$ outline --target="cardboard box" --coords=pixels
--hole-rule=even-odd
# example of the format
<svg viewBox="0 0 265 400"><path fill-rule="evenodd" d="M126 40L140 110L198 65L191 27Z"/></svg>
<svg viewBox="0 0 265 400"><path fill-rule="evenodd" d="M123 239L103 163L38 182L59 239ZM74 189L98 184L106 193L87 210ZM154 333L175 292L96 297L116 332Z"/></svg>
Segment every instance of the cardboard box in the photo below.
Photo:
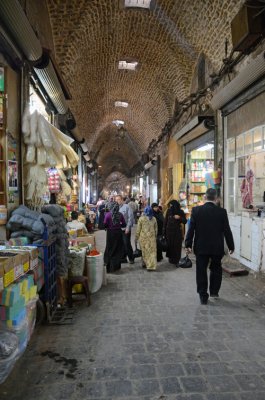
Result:
<svg viewBox="0 0 265 400"><path fill-rule="evenodd" d="M88 244L90 244L93 246L91 247L96 247L96 244L95 235L86 235L88 236L77 237L76 241L78 246L79 241L80 242L84 242Z"/></svg>
<svg viewBox="0 0 265 400"><path fill-rule="evenodd" d="M0 265L4 271L3 281L4 287L6 287L12 283L15 279L14 269L14 265L12 260L9 256L8 258L0 258Z"/></svg>
<svg viewBox="0 0 265 400"><path fill-rule="evenodd" d="M14 273L14 279L16 279L20 277L20 276L24 274L24 271L22 262L22 258L21 254L4 250L0 250L0 261L2 257L1 256L3 253L3 257L6 258L6 257L11 259L13 263Z"/></svg>
<svg viewBox="0 0 265 400"><path fill-rule="evenodd" d="M38 258L39 250L37 247L29 246L13 246L9 248L11 249L9 250L20 253L27 253L29 256L29 269L33 270L38 264ZM25 269L25 265L24 268L24 272L26 272Z"/></svg>
<svg viewBox="0 0 265 400"><path fill-rule="evenodd" d="M18 250L16 248L16 253L20 255L21 259L21 264L23 268L23 271L24 273L28 271L30 267L30 258L29 253L24 251ZM18 267L19 270L22 267ZM0 251L0 255L1 257L1 253Z"/></svg>
<svg viewBox="0 0 265 400"><path fill-rule="evenodd" d="M0 265L0 293L4 288L4 269L2 265Z"/></svg>

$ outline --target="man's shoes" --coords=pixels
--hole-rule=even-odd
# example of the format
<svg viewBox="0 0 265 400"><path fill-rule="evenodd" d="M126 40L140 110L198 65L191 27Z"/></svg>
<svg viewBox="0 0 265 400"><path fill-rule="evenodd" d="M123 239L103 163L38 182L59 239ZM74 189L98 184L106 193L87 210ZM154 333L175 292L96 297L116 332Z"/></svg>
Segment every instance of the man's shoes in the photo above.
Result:
<svg viewBox="0 0 265 400"><path fill-rule="evenodd" d="M121 263L124 264L122 263L127 263L128 262L127 259L121 259Z"/></svg>
<svg viewBox="0 0 265 400"><path fill-rule="evenodd" d="M176 264L176 268L179 268L179 264Z"/></svg>
<svg viewBox="0 0 265 400"><path fill-rule="evenodd" d="M129 259L129 264L134 264L134 259L130 260Z"/></svg>
<svg viewBox="0 0 265 400"><path fill-rule="evenodd" d="M210 297L215 298L219 298L219 294L213 293L212 294L211 292Z"/></svg>
<svg viewBox="0 0 265 400"><path fill-rule="evenodd" d="M200 296L200 301L202 305L207 305L208 301L208 296Z"/></svg>

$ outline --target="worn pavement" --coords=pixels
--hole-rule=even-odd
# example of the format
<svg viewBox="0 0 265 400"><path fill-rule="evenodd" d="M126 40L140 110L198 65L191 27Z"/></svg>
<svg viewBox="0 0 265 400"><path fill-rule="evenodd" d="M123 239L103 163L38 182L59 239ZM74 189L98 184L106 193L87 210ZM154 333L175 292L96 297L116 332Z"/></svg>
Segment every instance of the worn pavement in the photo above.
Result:
<svg viewBox="0 0 265 400"><path fill-rule="evenodd" d="M27 349L4 384L0 385L0 399L17 400L77 400L81 399L98 400L106 399L145 400L265 400L265 319L263 299L264 283L253 276L230 278L225 274L219 299L211 299L207 306L200 305L195 286L195 268L187 270L177 269L163 261L155 272L143 270L139 259L134 265L123 264L121 272L108 275L108 285L92 296L92 304L89 308L81 298L74 303L76 312L74 325L53 326L45 325L36 329ZM105 231L97 233L98 248L104 248Z"/></svg>

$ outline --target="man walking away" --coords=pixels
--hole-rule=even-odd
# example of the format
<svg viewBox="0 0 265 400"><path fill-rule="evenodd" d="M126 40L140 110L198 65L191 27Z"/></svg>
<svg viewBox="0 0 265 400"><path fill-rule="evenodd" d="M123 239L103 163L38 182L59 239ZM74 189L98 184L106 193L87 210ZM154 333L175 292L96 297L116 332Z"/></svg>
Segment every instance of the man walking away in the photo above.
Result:
<svg viewBox="0 0 265 400"><path fill-rule="evenodd" d="M191 252L192 244L196 258L196 275L197 291L200 297L201 304L207 304L208 298L208 286L207 267L210 260L210 282L209 289L211 297L219 297L219 292L222 280L222 273L221 260L224 254L224 237L231 255L234 250L234 242L232 233L229 224L227 213L225 209L219 207L215 204L217 197L217 193L215 189L208 189L206 192L206 201L204 205L195 207L192 210L189 227L186 237L185 244L187 253Z"/></svg>
<svg viewBox="0 0 265 400"><path fill-rule="evenodd" d="M134 222L136 225L137 221L137 215L138 207L137 203L136 203L134 198L133 197L129 200L131 201L128 203L129 206L132 210L134 217Z"/></svg>
<svg viewBox="0 0 265 400"><path fill-rule="evenodd" d="M117 197L116 195L116 201L119 205L119 210L123 215L126 223L126 227L124 232L123 230L123 241L125 249L126 254L125 255L125 259L127 255L129 259L129 263L132 264L134 263L133 250L131 244L131 229L134 223L134 219L132 210L129 206L128 204L124 203L122 196L118 195Z"/></svg>

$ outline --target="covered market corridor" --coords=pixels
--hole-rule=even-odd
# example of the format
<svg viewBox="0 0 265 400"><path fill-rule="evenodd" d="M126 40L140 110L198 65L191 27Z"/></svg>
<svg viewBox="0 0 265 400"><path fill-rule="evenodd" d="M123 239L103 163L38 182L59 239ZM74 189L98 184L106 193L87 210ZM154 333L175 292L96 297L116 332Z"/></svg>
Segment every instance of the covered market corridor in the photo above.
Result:
<svg viewBox="0 0 265 400"><path fill-rule="evenodd" d="M195 286L195 269L177 269L163 261L156 272L148 273L138 261L134 265L123 264L121 272L108 275L108 285L92 296L92 305L88 308L82 298L75 301L76 313L72 325L52 326L41 326L37 328L26 351L5 383L0 386L0 398L4 400L77 400L81 399L94 400L122 399L127 400L244 400L265 400L264 303L263 286L251 276L232 278L225 275L219 299L212 299L207 306L200 305ZM99 247L105 248L105 232L101 231L96 234Z"/></svg>

